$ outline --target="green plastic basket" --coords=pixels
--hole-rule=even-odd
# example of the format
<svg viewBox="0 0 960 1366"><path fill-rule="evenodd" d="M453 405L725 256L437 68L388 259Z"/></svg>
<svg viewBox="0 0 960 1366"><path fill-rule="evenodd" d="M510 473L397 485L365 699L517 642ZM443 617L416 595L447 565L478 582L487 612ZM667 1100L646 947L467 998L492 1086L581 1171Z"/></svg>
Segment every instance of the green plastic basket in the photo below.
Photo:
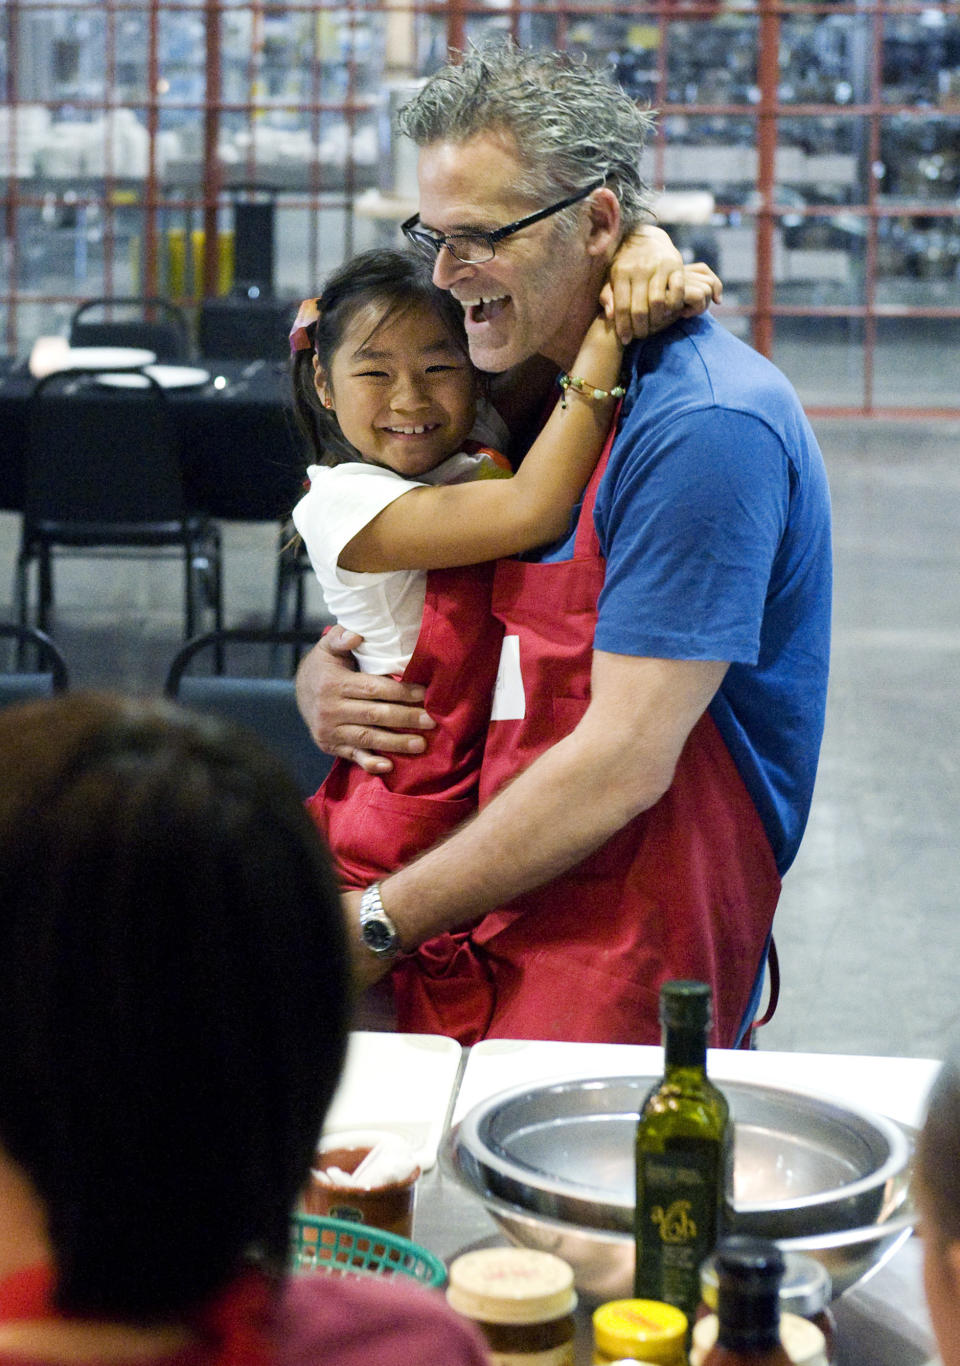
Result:
<svg viewBox="0 0 960 1366"><path fill-rule="evenodd" d="M446 1269L442 1260L424 1247L399 1235L357 1223L330 1217L295 1214L292 1219L291 1265L295 1272L343 1275L405 1276L431 1287L442 1287L446 1280Z"/></svg>

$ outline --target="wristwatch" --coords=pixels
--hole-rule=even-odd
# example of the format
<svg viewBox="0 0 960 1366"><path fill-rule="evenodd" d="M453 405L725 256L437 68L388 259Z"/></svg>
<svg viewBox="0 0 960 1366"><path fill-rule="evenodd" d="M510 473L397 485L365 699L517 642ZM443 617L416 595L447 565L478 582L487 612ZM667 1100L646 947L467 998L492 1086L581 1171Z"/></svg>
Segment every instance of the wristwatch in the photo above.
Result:
<svg viewBox="0 0 960 1366"><path fill-rule="evenodd" d="M381 900L379 883L372 883L361 895L359 918L361 938L366 947L373 953L383 959L392 958L400 952L399 934L395 925L385 911Z"/></svg>

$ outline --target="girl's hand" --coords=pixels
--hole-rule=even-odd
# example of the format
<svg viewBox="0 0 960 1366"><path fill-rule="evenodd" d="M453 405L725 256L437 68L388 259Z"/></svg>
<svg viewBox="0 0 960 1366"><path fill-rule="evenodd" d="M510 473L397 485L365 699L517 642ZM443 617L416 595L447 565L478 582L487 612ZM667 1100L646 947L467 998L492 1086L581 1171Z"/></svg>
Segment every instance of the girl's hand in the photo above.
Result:
<svg viewBox="0 0 960 1366"><path fill-rule="evenodd" d="M643 338L662 329L682 317L694 316L707 308L710 302L719 302L722 292L721 282L711 269L703 263L685 267L679 252L664 231L651 225L643 225L628 235L621 244L609 268L608 279L600 293L600 305L607 317L613 321L621 341L626 344L634 338Z"/></svg>
<svg viewBox="0 0 960 1366"><path fill-rule="evenodd" d="M705 262L696 262L683 266L684 296L680 316L691 317L702 313L712 303L722 302L723 285L719 278Z"/></svg>

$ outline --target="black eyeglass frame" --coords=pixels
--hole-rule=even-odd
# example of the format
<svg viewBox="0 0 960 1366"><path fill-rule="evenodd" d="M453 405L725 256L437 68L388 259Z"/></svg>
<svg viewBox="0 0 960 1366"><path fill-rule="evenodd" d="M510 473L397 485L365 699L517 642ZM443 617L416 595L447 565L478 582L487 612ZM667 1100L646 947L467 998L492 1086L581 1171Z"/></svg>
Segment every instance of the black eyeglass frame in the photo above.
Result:
<svg viewBox="0 0 960 1366"><path fill-rule="evenodd" d="M415 213L401 224L401 232L413 245L428 255L426 248L432 248L435 260L443 247L447 248L455 258L465 264L482 264L494 258L496 244L509 236L550 216L582 200L605 183L607 176L601 176L576 193L550 206L490 232L475 231L446 234L434 234L426 230L418 231L419 214ZM490 255L479 259L466 260L458 255L451 243L458 239L483 240L488 244Z"/></svg>

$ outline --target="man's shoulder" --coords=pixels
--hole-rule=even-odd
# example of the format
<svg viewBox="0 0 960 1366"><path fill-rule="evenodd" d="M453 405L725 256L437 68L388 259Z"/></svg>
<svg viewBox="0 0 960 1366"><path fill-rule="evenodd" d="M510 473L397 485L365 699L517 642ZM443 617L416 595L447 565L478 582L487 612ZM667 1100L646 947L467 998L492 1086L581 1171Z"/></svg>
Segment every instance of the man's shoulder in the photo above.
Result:
<svg viewBox="0 0 960 1366"><path fill-rule="evenodd" d="M781 385L792 394L788 380L775 364L715 319L706 314L692 319L681 320L635 347L628 360L633 380L652 388L658 384L670 387L680 384L694 395L701 391L717 400L721 397L716 391L718 383L738 396L750 393L755 386L770 384Z"/></svg>
<svg viewBox="0 0 960 1366"><path fill-rule="evenodd" d="M652 438L658 431L670 440L672 427L679 422L696 424L722 411L728 422L742 420L746 428L759 423L786 439L798 420L804 422L800 400L786 376L770 361L707 314L694 319L682 321L636 347L629 358L630 380L620 425L620 439L633 442L639 437Z"/></svg>

